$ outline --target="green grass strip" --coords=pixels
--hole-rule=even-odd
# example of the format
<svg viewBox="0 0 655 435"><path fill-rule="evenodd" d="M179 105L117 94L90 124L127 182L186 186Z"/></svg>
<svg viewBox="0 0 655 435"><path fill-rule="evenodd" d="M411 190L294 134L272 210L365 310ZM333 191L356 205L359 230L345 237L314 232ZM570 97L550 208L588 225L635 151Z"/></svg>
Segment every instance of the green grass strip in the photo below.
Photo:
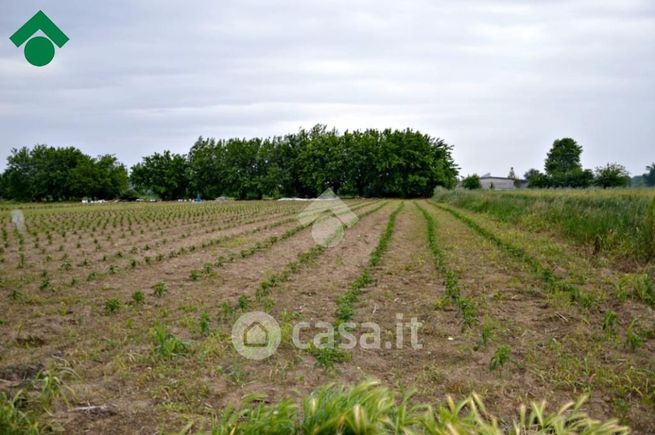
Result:
<svg viewBox="0 0 655 435"><path fill-rule="evenodd" d="M533 272L543 280L550 292L564 292L569 294L572 302L578 303L585 308L590 308L597 302L595 297L587 292L585 292L557 277L551 269L543 265L535 258L528 254L525 250L510 243L498 237L491 231L481 226L475 221L448 207L429 201L431 205L447 212L480 235L493 243L511 257L528 265Z"/></svg>

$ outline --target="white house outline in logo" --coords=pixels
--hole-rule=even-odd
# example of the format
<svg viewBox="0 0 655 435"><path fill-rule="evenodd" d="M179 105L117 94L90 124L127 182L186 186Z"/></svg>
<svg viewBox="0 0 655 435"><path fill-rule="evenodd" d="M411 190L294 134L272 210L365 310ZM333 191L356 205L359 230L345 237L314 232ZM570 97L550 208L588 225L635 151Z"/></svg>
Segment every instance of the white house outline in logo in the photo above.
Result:
<svg viewBox="0 0 655 435"><path fill-rule="evenodd" d="M307 225L312 224L312 236L315 242L320 245L326 247L332 247L338 244L343 238L345 227L350 228L358 221L357 215L339 198L334 193L331 188L329 188L324 192L301 212L298 216L299 222L303 225Z"/></svg>
<svg viewBox="0 0 655 435"><path fill-rule="evenodd" d="M262 360L267 358L275 353L281 341L281 332L277 321L271 316L263 312L249 312L239 317L233 326L231 338L234 346L238 353L247 358L253 360Z"/></svg>

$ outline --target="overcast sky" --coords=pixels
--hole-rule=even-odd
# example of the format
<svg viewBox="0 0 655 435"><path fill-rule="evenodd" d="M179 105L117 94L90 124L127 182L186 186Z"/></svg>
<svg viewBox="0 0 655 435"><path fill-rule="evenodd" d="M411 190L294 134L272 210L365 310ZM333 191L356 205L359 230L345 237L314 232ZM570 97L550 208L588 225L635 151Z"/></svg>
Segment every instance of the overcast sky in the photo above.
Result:
<svg viewBox="0 0 655 435"><path fill-rule="evenodd" d="M632 174L641 174L646 164L655 161L655 4L654 0L470 0L342 0L183 1L155 0L49 0L0 0L0 169L11 148L38 143L78 147L88 154L111 153L130 166L144 155L165 149L185 153L199 135L222 138L279 135L322 122L340 130L373 127L414 128L455 145L454 155L464 174L489 172L505 177L512 165L520 175L531 167L543 168L544 156L555 138L572 136L584 147L583 166L592 168L610 161L622 162ZM71 39L56 55L52 63L40 69L29 65L8 37L41 8Z"/></svg>

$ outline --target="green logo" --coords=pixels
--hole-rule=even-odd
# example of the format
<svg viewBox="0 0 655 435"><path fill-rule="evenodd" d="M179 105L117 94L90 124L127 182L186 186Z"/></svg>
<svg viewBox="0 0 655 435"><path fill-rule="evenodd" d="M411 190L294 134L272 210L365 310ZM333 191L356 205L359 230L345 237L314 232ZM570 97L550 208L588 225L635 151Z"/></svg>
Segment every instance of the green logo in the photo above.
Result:
<svg viewBox="0 0 655 435"><path fill-rule="evenodd" d="M29 63L40 68L50 63L54 57L55 51L54 42L60 49L68 42L69 38L41 11L39 11L9 38L18 48L27 41L25 45L24 52L25 57ZM40 30L48 37L40 36L31 37Z"/></svg>

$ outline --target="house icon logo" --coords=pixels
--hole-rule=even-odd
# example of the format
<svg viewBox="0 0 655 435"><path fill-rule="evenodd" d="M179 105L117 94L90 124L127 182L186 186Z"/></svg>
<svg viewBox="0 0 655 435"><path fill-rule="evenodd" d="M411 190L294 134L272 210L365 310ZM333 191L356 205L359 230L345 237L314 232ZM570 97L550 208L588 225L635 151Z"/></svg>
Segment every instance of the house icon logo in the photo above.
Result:
<svg viewBox="0 0 655 435"><path fill-rule="evenodd" d="M263 312L249 312L239 317L233 326L231 339L236 350L243 356L249 359L256 360L262 360L267 358L274 354L278 347L281 341L281 333L280 328L276 320L271 316Z"/></svg>
<svg viewBox="0 0 655 435"><path fill-rule="evenodd" d="M10 40L18 47L25 43L24 54L27 61L31 64L38 67L42 67L48 64L53 60L55 53L55 45L61 49L69 40L68 36L56 26L52 20L41 11L39 11L17 30L14 34L10 36ZM46 36L33 36L40 31Z"/></svg>
<svg viewBox="0 0 655 435"><path fill-rule="evenodd" d="M334 193L331 189L327 189L298 215L299 222L303 225L307 225L312 224L312 236L315 242L320 245L326 247L332 247L338 244L343 237L346 228L352 227L358 220L357 215L339 198Z"/></svg>
<svg viewBox="0 0 655 435"><path fill-rule="evenodd" d="M244 332L244 337L243 339L245 346L254 347L265 347L268 343L269 339L269 335L267 329L258 320L256 322L250 325Z"/></svg>

